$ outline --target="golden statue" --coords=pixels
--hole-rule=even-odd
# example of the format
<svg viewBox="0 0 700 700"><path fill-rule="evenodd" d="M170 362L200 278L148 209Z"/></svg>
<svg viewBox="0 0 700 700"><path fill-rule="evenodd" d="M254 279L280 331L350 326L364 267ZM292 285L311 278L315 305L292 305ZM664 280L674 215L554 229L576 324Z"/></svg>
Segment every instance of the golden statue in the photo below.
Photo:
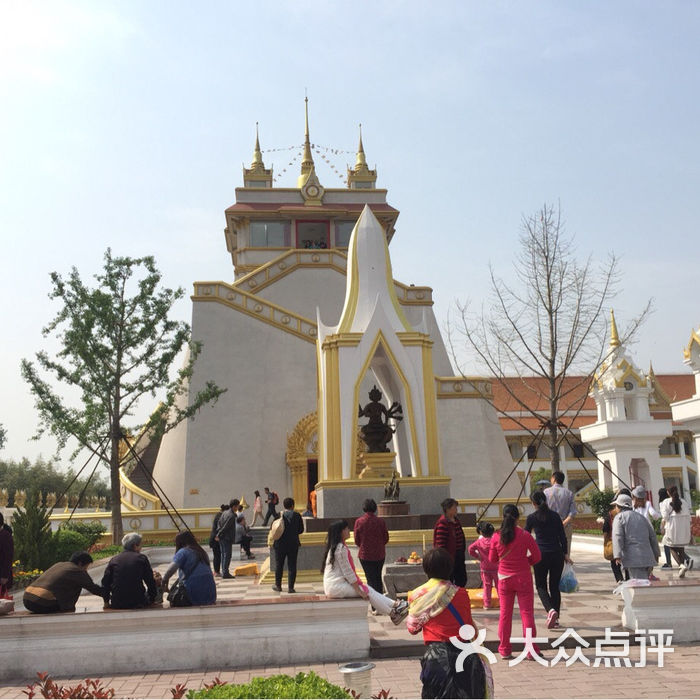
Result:
<svg viewBox="0 0 700 700"><path fill-rule="evenodd" d="M7 488L2 488L4 489L0 489L0 507L6 507L9 502L9 496Z"/></svg>
<svg viewBox="0 0 700 700"><path fill-rule="evenodd" d="M14 495L14 504L15 508L21 508L25 506L26 500L26 492L23 490L17 490Z"/></svg>
<svg viewBox="0 0 700 700"><path fill-rule="evenodd" d="M56 502L56 494L53 492L48 492L46 498L46 508L51 509L55 506Z"/></svg>

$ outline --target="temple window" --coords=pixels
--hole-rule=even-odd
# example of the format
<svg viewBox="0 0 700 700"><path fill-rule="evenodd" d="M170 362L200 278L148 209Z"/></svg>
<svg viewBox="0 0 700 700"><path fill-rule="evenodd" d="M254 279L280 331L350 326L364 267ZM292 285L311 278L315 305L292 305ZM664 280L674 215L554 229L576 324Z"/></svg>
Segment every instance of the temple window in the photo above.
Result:
<svg viewBox="0 0 700 700"><path fill-rule="evenodd" d="M667 456L679 454L679 446L675 438L671 437L666 437L659 448L659 454Z"/></svg>
<svg viewBox="0 0 700 700"><path fill-rule="evenodd" d="M330 247L329 232L329 221L296 221L296 238L297 248L310 249L325 249Z"/></svg>
<svg viewBox="0 0 700 700"><path fill-rule="evenodd" d="M284 247L289 246L290 221L251 221L250 226L250 247Z"/></svg>
<svg viewBox="0 0 700 700"><path fill-rule="evenodd" d="M348 248L351 234L356 222L355 220L335 220L335 242L334 247L339 248Z"/></svg>

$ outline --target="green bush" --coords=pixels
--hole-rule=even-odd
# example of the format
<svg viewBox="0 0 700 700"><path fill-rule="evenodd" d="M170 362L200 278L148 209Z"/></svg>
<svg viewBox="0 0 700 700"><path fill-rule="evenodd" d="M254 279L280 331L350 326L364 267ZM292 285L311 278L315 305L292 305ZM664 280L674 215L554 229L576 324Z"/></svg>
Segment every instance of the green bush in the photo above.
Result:
<svg viewBox="0 0 700 700"><path fill-rule="evenodd" d="M86 549L97 543L106 531L104 526L99 522L85 522L69 520L61 526L61 529L75 531L87 539L87 545Z"/></svg>
<svg viewBox="0 0 700 700"><path fill-rule="evenodd" d="M53 534L51 541L49 561L47 563L47 567L55 563L69 560L72 554L77 551L85 551L88 547L88 541L86 537L78 532L68 529L61 528Z"/></svg>
<svg viewBox="0 0 700 700"><path fill-rule="evenodd" d="M700 509L700 490L690 489L691 507L692 511L691 515L695 514L696 510Z"/></svg>
<svg viewBox="0 0 700 700"><path fill-rule="evenodd" d="M586 502L591 508L597 517L605 517L608 513L610 504L614 499L615 497L613 489L608 487L601 491L596 490L590 493L586 498Z"/></svg>
<svg viewBox="0 0 700 700"><path fill-rule="evenodd" d="M192 690L187 693L187 698L259 698L263 699L274 698L351 698L349 694L339 686L330 683L313 672L298 674L294 677L287 675L276 675L265 678L257 677L245 684L226 684L216 685L196 691Z"/></svg>
<svg viewBox="0 0 700 700"><path fill-rule="evenodd" d="M24 508L19 508L15 511L12 522L15 551L15 556L26 570L45 569L51 556L51 547L52 537L47 510L37 505L36 494L31 493L28 497Z"/></svg>

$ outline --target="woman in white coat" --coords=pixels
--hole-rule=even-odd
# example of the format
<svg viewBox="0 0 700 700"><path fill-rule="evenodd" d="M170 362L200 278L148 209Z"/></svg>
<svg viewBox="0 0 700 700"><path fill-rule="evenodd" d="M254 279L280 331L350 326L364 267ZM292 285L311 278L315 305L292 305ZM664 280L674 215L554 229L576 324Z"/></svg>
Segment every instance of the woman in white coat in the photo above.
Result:
<svg viewBox="0 0 700 700"><path fill-rule="evenodd" d="M348 522L344 520L337 520L329 527L322 568L324 589L325 595L330 598L343 598L360 597L369 600L374 609L381 613L389 615L396 626L408 615L408 605L406 601L395 601L379 593L362 582L357 575L352 556L346 544L350 531Z"/></svg>
<svg viewBox="0 0 700 700"><path fill-rule="evenodd" d="M663 544L669 546L672 554L679 566L679 575L682 579L688 570L693 569L693 559L685 555L685 546L689 544L691 537L691 518L690 509L686 501L679 497L678 489L675 485L668 488L669 498L663 501L660 505L664 528Z"/></svg>

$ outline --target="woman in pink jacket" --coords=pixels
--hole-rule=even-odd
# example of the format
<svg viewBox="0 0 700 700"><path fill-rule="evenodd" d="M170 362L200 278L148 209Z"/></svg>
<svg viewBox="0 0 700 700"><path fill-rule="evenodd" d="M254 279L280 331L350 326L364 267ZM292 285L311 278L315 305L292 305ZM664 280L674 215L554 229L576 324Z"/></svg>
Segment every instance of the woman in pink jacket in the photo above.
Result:
<svg viewBox="0 0 700 700"><path fill-rule="evenodd" d="M498 566L498 590L500 606L499 626L498 630L500 643L498 651L503 659L512 659L511 632L514 601L517 594L524 638L526 635L526 629L530 628L532 637L536 637L536 627L534 615L534 593L531 566L540 561L541 557L540 551L534 539L529 533L518 527L519 511L515 505L509 504L504 507L501 530L493 536L489 555L490 561ZM539 654L539 649L534 644L534 648Z"/></svg>

